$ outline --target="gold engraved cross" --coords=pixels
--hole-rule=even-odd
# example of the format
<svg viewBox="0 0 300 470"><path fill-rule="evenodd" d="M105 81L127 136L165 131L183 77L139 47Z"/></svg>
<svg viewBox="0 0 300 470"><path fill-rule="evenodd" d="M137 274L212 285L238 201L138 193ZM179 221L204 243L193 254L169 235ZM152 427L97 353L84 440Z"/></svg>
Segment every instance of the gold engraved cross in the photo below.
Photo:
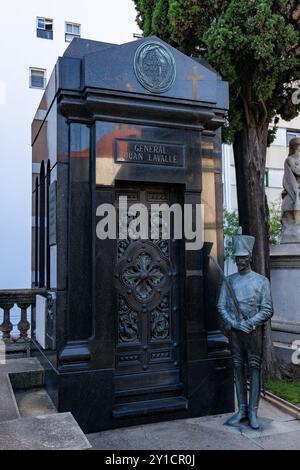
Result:
<svg viewBox="0 0 300 470"><path fill-rule="evenodd" d="M197 99L198 83L200 81L204 79L205 78L201 75L197 73L197 68L198 67L194 66L192 68L192 74L186 77L186 80L188 80L192 82L192 99Z"/></svg>

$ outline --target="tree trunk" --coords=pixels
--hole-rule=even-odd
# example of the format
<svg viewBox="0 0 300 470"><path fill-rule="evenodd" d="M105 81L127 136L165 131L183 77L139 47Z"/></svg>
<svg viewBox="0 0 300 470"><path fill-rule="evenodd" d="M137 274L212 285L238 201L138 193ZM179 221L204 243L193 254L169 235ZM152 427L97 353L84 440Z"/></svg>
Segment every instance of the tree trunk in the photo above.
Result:
<svg viewBox="0 0 300 470"><path fill-rule="evenodd" d="M253 253L252 266L253 270L265 276L270 277L269 249L268 236L268 209L264 184L268 128L267 124L260 128L252 127L244 125L244 128L236 133L234 144L233 144L237 186L237 193L239 213L239 221L243 234L256 237ZM264 363L265 375L267 378L273 376L280 376L280 365L275 353L271 336L271 332L270 321L265 326Z"/></svg>
<svg viewBox="0 0 300 470"><path fill-rule="evenodd" d="M245 124L244 128L236 133L233 146L236 172L238 205L239 211L239 221L244 234L253 235L256 239L254 247L252 264L253 270L268 277L270 276L268 233L267 206L265 194L264 181L266 156L268 125L266 125L260 130L254 127L247 127Z"/></svg>

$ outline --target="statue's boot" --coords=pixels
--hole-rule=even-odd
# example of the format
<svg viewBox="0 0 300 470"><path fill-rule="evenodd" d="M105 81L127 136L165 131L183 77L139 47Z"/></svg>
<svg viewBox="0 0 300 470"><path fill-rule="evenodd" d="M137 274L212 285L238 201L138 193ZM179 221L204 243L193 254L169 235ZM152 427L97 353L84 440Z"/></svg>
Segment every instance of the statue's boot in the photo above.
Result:
<svg viewBox="0 0 300 470"><path fill-rule="evenodd" d="M254 429L259 429L259 425L257 419L257 413L260 394L260 369L256 368L250 368L250 383L249 404L249 408L248 415L249 425Z"/></svg>
<svg viewBox="0 0 300 470"><path fill-rule="evenodd" d="M234 426L238 425L241 421L247 418L247 390L245 376L243 367L235 367L235 380L236 392L238 404L238 412L228 419L225 424L229 425Z"/></svg>

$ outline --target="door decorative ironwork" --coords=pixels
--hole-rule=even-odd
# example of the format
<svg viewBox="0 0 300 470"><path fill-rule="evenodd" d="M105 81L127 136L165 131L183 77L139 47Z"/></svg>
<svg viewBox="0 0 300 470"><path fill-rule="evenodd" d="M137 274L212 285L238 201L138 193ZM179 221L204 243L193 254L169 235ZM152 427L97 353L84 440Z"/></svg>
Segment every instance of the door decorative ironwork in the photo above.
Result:
<svg viewBox="0 0 300 470"><path fill-rule="evenodd" d="M179 240L167 240L161 239L158 232L158 239L146 240L117 239L115 278L118 302L117 316L116 375L120 376L141 373L139 384L143 387L145 375L150 372L159 373L163 371L172 371L171 375L179 380L179 290L178 279L179 257ZM116 205L120 196L128 196L129 203L141 202L148 207L152 201L173 203L176 196L176 192L169 189L135 188L116 191ZM152 215L149 209L149 222Z"/></svg>

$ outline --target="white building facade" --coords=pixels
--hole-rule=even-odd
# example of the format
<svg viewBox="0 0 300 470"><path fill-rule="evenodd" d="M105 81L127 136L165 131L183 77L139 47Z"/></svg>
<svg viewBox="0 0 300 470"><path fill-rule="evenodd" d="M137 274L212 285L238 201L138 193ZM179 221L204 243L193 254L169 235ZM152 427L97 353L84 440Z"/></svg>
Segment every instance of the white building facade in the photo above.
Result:
<svg viewBox="0 0 300 470"><path fill-rule="evenodd" d="M64 51L73 37L78 37L112 43L121 43L132 41L134 33L140 33L135 21L136 14L133 2L129 0L87 0L83 2L79 0L12 0L1 2L0 29L1 60L0 65L0 239L0 289L31 287L31 193L32 187L31 146L31 122L43 94L44 89L57 59Z"/></svg>
<svg viewBox="0 0 300 470"><path fill-rule="evenodd" d="M300 114L295 119L288 121L280 120L278 124L275 140L267 150L265 181L266 194L269 204L276 203L280 204L281 198L284 163L286 157L288 156L289 144L290 139L294 137L300 137ZM238 209L236 188L236 179L233 152L232 146L224 144L222 147L223 169L223 194L224 208L230 211L235 211Z"/></svg>

